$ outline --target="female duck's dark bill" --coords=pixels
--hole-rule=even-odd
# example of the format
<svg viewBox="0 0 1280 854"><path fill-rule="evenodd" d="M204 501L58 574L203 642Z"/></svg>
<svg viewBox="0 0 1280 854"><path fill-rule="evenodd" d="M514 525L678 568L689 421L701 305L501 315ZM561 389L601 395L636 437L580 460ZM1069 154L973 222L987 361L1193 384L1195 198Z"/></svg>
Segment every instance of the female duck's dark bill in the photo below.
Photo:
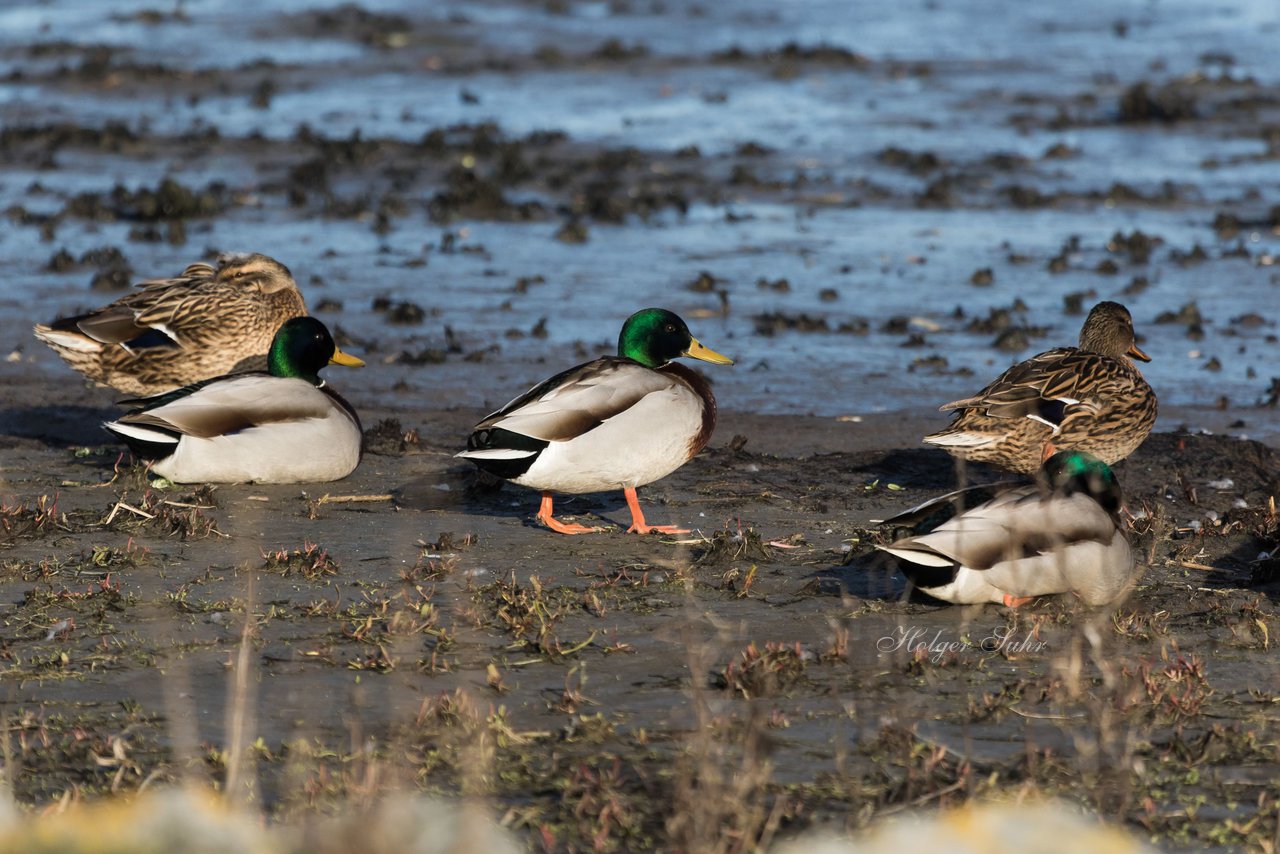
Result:
<svg viewBox="0 0 1280 854"><path fill-rule="evenodd" d="M1151 357L1141 350L1135 342L1125 354L1129 356L1140 360L1144 362L1151 362Z"/></svg>
<svg viewBox="0 0 1280 854"><path fill-rule="evenodd" d="M729 365L734 363L732 359L708 348L702 345L695 337L682 355L691 358L715 364Z"/></svg>

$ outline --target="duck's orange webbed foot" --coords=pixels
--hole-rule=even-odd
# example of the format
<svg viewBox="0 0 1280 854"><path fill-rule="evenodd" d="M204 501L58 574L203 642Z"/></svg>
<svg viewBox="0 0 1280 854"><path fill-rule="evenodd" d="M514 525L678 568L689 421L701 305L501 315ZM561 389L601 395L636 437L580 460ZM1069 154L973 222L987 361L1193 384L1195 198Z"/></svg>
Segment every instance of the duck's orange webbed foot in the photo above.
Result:
<svg viewBox="0 0 1280 854"><path fill-rule="evenodd" d="M553 496L549 493L544 493L542 499L539 511L536 517L543 525L551 530L562 534L573 535L598 532L600 529L573 523L566 523L556 520L553 515Z"/></svg>
<svg viewBox="0 0 1280 854"><path fill-rule="evenodd" d="M690 529L685 529L670 525L651 525L647 524L638 502L635 487L626 487L624 492L632 518L632 524L628 529L627 533L646 534L651 533L674 534L690 533Z"/></svg>
<svg viewBox="0 0 1280 854"><path fill-rule="evenodd" d="M1034 596L1022 597L1016 597L1006 593L1003 597L1003 604L1011 609L1015 609L1031 602L1036 598Z"/></svg>

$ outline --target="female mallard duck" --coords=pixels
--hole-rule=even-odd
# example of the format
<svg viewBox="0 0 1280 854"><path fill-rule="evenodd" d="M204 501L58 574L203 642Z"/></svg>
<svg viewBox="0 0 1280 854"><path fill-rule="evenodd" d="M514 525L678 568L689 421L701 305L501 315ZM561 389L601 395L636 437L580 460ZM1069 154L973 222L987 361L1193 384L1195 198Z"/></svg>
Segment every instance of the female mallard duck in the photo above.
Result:
<svg viewBox="0 0 1280 854"><path fill-rule="evenodd" d="M151 470L174 482L265 483L319 482L339 479L353 472L361 457L362 432L358 416L349 404L322 381L317 372L328 363L361 367L362 360L339 351L324 324L313 317L289 319L274 336L267 359L269 371L226 375L158 396L122 401L136 409L104 427L121 437L138 456L155 461Z"/></svg>
<svg viewBox="0 0 1280 854"><path fill-rule="evenodd" d="M902 571L916 587L938 599L961 604L996 602L1015 608L1040 595L1074 592L1088 605L1102 605L1119 599L1135 580L1135 561L1119 522L1122 493L1114 473L1102 460L1080 451L1060 451L1044 462L1039 483L1014 487L981 504L952 517L928 531L878 548L900 558ZM890 524L910 514L921 515L919 507L886 522Z"/></svg>
<svg viewBox="0 0 1280 854"><path fill-rule="evenodd" d="M552 530L567 534L586 533L596 529L557 521L553 516L553 492L577 494L623 488L633 521L629 532L686 533L685 529L647 524L637 500L636 488L660 479L686 463L707 444L716 423L716 403L708 383L699 374L670 360L684 356L717 364L732 364L732 360L707 348L693 338L683 320L670 311L651 307L633 314L624 324L619 338L618 355L596 359L549 378L478 423L468 440L467 449L459 454L487 472L543 492L538 519Z"/></svg>
<svg viewBox="0 0 1280 854"><path fill-rule="evenodd" d="M1011 367L978 394L940 407L942 411L959 410L951 424L944 430L924 437L924 442L942 447L957 457L990 463L1030 475L1057 449L1079 449L1112 463L1129 456L1149 435L1157 415L1156 395L1128 357L1151 361L1136 345L1130 312L1116 302L1101 302L1091 310L1082 328L1078 348L1066 347L1049 350Z"/></svg>
<svg viewBox="0 0 1280 854"><path fill-rule="evenodd" d="M263 370L273 336L285 321L308 313L291 273L284 265L260 253L221 256L217 268L203 263L192 264L176 278L142 282L139 290L93 312L34 327L35 336L51 346L64 361L90 379L127 394L151 395L236 371Z"/></svg>

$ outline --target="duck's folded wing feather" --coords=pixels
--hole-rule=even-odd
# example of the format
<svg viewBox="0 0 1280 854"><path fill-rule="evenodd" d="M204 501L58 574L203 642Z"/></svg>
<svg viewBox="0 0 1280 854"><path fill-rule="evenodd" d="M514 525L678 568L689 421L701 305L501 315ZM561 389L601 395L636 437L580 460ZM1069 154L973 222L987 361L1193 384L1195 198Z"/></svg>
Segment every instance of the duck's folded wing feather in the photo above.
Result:
<svg viewBox="0 0 1280 854"><path fill-rule="evenodd" d="M240 430L267 424L326 417L332 413L334 406L325 394L304 380L257 375L249 375L212 382L195 388L191 393L129 414L118 419L121 423L153 426L191 436L205 438L230 434Z"/></svg>
<svg viewBox="0 0 1280 854"><path fill-rule="evenodd" d="M497 428L544 441L564 441L581 435L628 410L649 394L669 389L676 380L628 360L610 357L584 364L551 378L513 401L477 425L476 431Z"/></svg>
<svg viewBox="0 0 1280 854"><path fill-rule="evenodd" d="M135 311L124 305L112 305L100 311L76 319L75 326L85 335L103 344L128 345L140 339L144 339L139 346L153 346L167 343L167 346L175 346L173 340L166 335L161 336L153 343L145 341L145 337L154 330L153 326L139 322Z"/></svg>
<svg viewBox="0 0 1280 854"><path fill-rule="evenodd" d="M897 548L925 548L972 569L985 570L1003 562L1041 554L1051 554L1071 544L1086 541L1110 543L1116 533L1115 522L1096 502L1084 495L1042 497L1034 487L1027 491L1014 490L948 521L930 533L892 544Z"/></svg>
<svg viewBox="0 0 1280 854"><path fill-rule="evenodd" d="M1073 348L1058 348L1038 355L1010 368L976 395L942 405L941 410L978 410L991 417L1012 419L1029 417L1055 427L1079 407L1095 408L1091 400L1096 394L1098 384L1110 376L1111 370L1105 357Z"/></svg>

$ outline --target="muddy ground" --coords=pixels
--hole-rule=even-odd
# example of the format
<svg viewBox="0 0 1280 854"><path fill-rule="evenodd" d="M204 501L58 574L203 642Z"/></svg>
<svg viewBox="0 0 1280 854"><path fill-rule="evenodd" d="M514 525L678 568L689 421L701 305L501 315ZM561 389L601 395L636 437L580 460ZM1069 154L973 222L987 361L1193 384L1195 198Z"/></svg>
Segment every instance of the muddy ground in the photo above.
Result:
<svg viewBox="0 0 1280 854"><path fill-rule="evenodd" d="M927 3L902 44L840 44L842 29L788 31L793 6L740 14L718 6L490 2L390 15L356 6L283 12L264 2L242 21L185 9L115 13L72 39L56 25L0 40L0 194L6 275L0 285L0 671L11 785L26 806L191 777L223 785L240 755L240 790L278 819L361 800L391 785L482 796L533 848L739 850L819 824L853 829L893 814L992 796L1051 794L1085 806L1166 848L1275 848L1280 831L1277 641L1280 464L1274 262L1280 217L1280 87L1253 63L1272 54L1268 28L1234 22L1239 55L1184 41L1177 12L994 21L1009 55L941 56L949 8ZM946 421L933 407L969 393L1012 360L1075 339L1084 309L1106 297L1131 306L1162 408L1156 434L1119 469L1147 570L1127 601L1099 612L1047 598L1015 612L906 599L905 581L871 548L885 535L872 521L957 485L960 472L918 438ZM115 395L86 386L29 336L30 324L112 300L133 280L170 274L223 250L265 251L291 266L311 306L370 367L328 372L371 429L362 467L340 484L157 489L101 430ZM739 358L734 369L711 369L723 416L708 451L641 495L651 523L686 522L688 537L628 537L621 494L560 500L557 512L613 528L592 537L562 538L533 525L534 494L485 482L453 457L473 422L541 377L607 350L635 300L676 308L708 345Z"/></svg>
<svg viewBox="0 0 1280 854"><path fill-rule="evenodd" d="M154 489L109 446L62 447L13 435L6 441L3 588L5 699L19 800L31 803L182 777L221 779L226 772L229 705L251 712L247 729L262 805L280 816L366 794L373 780L487 795L508 824L553 847L692 845L714 827L753 837L765 827L782 835L816 823L855 827L909 807L955 804L972 797L1041 791L1080 802L1167 846L1261 844L1275 833L1277 561L1257 559L1280 544L1268 501L1280 488L1280 459L1259 442L1160 432L1119 468L1132 510L1146 511L1134 535L1149 566L1129 600L1099 612L1047 598L1016 612L904 600L905 581L870 549L882 535L870 521L955 485L951 461L890 424L728 415L711 450L642 495L651 520L689 523L690 537L628 537L621 495L562 501L560 513L615 528L592 537L562 538L533 525L534 494L485 484L450 456L478 411L457 410L420 422L385 423L356 475L336 485ZM248 615L248 689L231 687Z"/></svg>

